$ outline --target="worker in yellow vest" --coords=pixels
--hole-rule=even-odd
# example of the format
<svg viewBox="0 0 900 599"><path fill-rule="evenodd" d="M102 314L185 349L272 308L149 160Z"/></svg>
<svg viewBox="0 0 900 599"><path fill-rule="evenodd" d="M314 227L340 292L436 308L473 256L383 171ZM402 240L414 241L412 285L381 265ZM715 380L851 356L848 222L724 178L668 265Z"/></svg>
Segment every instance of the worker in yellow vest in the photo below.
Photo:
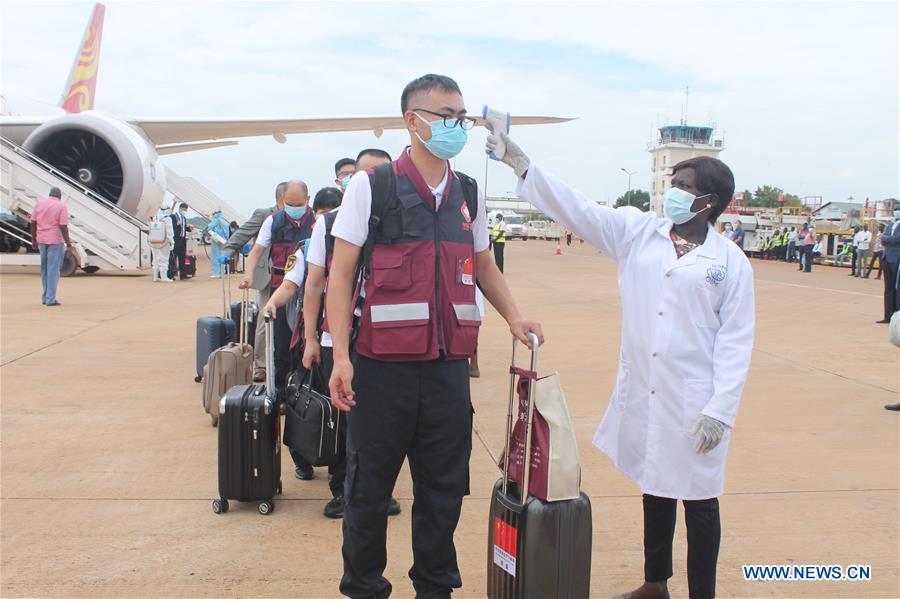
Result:
<svg viewBox="0 0 900 599"><path fill-rule="evenodd" d="M494 256L496 265L502 274L504 271L504 253L506 237L505 238L506 228L506 223L504 222L502 214L497 214L497 221L492 230L491 238L493 245Z"/></svg>

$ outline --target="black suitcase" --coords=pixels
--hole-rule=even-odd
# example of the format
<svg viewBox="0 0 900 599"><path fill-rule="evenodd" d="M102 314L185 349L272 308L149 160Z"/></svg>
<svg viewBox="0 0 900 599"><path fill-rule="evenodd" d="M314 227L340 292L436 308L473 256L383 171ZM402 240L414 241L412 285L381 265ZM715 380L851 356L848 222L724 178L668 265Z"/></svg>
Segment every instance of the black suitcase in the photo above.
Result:
<svg viewBox="0 0 900 599"><path fill-rule="evenodd" d="M547 502L520 492L528 487L530 464L524 464L522 487L510 479L506 460L502 478L495 484L490 503L487 566L487 596L492 599L588 598L590 593L592 534L591 500L583 493L574 500ZM509 455L509 439L511 434L515 392L515 375L511 374L505 455ZM531 457L530 443L534 401L534 385L530 385L529 393L525 456ZM532 335L531 373L536 373L537 337ZM517 340L513 339L513 366Z"/></svg>
<svg viewBox="0 0 900 599"><path fill-rule="evenodd" d="M253 346L255 343L255 336L257 327L259 307L255 301L249 301L246 289L244 300L247 306L247 312L242 315L242 308L243 302L232 302L230 305L230 317L239 327L243 327L246 332L245 338L247 343Z"/></svg>
<svg viewBox="0 0 900 599"><path fill-rule="evenodd" d="M244 502L258 501L258 511L265 516L274 510L273 497L282 492L281 471L281 459L280 418L272 381L273 375L271 337L271 321L266 318L267 348L266 362L267 368L267 380L265 385L256 384L235 386L229 389L219 404L218 441L218 466L219 498L213 501L213 512L224 513L229 509L228 499L233 499Z"/></svg>
<svg viewBox="0 0 900 599"><path fill-rule="evenodd" d="M340 462L346 456L346 422L345 415L332 405L327 394L318 390L327 388L326 383L322 380L319 365L313 364L312 370L306 371L301 369L293 371L289 376L286 384L284 444L297 451L312 466L332 466Z"/></svg>
<svg viewBox="0 0 900 599"><path fill-rule="evenodd" d="M230 295L230 278L222 276L223 290L223 317L201 317L196 322L196 344L195 361L196 371L195 382L202 382L203 369L207 364L209 356L215 350L229 343L238 341L238 334L237 321L231 319L226 307L226 289Z"/></svg>

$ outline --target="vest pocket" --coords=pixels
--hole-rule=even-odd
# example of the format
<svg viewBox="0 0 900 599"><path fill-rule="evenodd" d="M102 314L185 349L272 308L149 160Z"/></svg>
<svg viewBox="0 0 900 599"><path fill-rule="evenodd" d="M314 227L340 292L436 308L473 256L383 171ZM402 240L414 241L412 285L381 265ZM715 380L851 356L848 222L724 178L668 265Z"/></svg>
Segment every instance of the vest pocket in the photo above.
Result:
<svg viewBox="0 0 900 599"><path fill-rule="evenodd" d="M455 357L470 356L474 353L477 343L479 330L481 323L481 316L477 304L460 304L454 303L452 306L456 325L448 336L448 353Z"/></svg>
<svg viewBox="0 0 900 599"><path fill-rule="evenodd" d="M428 348L430 329L429 306L427 302L407 303L373 305L369 307L372 326L371 337L371 349L374 354L381 355L401 355L424 354Z"/></svg>
<svg viewBox="0 0 900 599"><path fill-rule="evenodd" d="M404 259L403 255L399 253L386 253L377 251L373 253L371 262L373 274L373 281L375 286L383 289L394 290L401 290L408 289L411 285L411 266L410 261Z"/></svg>

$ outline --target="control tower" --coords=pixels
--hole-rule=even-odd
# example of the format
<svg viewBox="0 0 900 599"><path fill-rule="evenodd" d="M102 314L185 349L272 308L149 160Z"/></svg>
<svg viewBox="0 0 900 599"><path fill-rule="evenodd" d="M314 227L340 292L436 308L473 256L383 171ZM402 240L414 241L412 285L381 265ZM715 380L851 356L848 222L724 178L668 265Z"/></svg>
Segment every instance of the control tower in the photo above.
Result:
<svg viewBox="0 0 900 599"><path fill-rule="evenodd" d="M681 161L698 156L707 156L716 157L724 149L723 140L713 138L715 126L696 126L683 123L678 125L670 125L659 128L656 144L648 144L648 150L651 155L650 206L658 215L662 215L663 195L670 185L671 175L671 167Z"/></svg>

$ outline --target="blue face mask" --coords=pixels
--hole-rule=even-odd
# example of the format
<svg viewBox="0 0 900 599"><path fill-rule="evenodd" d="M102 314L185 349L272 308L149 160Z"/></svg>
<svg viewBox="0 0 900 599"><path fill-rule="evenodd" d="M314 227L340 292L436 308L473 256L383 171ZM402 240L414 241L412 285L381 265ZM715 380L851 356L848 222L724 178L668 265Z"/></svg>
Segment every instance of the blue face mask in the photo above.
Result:
<svg viewBox="0 0 900 599"><path fill-rule="evenodd" d="M893 213L894 218L896 219L900 219L900 210L894 210Z"/></svg>
<svg viewBox="0 0 900 599"><path fill-rule="evenodd" d="M285 204L284 209L287 215L294 220L298 220L303 217L307 210L306 206L298 207L292 206Z"/></svg>
<svg viewBox="0 0 900 599"><path fill-rule="evenodd" d="M348 174L342 178L340 182L340 186L342 191L346 189L349 184L350 180L352 176Z"/></svg>
<svg viewBox="0 0 900 599"><path fill-rule="evenodd" d="M664 216L670 219L676 224L680 225L686 223L699 214L712 207L709 205L697 212L693 212L691 208L696 199L710 195L696 196L690 193L675 187L667 189L664 195Z"/></svg>
<svg viewBox="0 0 900 599"><path fill-rule="evenodd" d="M445 160L450 159L458 155L464 147L467 141L467 132L459 126L445 126L443 120L439 119L429 123L431 130L431 138L427 141L422 139L417 132L415 134L431 153L437 157ZM417 113L414 114L428 124L428 121L422 117Z"/></svg>

